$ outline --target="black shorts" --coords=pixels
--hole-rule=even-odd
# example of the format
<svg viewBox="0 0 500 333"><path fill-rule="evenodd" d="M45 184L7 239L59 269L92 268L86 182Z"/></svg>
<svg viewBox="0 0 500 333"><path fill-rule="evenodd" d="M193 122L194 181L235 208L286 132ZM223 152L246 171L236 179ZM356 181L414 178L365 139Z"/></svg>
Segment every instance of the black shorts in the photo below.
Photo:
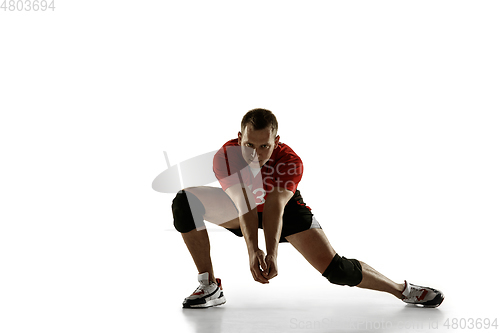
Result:
<svg viewBox="0 0 500 333"><path fill-rule="evenodd" d="M282 231L279 243L287 242L285 237L313 228L322 228L319 224L312 213L310 208L305 204L299 190L296 190L293 196L286 205L284 209ZM240 237L244 237L240 228L234 229L225 228ZM258 212L259 224L258 228L262 229L262 213Z"/></svg>

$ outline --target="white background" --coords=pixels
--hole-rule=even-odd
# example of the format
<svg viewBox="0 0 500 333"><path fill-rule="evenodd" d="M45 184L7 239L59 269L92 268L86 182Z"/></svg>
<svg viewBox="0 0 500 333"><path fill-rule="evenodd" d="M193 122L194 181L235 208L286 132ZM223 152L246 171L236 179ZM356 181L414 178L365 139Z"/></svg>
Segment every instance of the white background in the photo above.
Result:
<svg viewBox="0 0 500 333"><path fill-rule="evenodd" d="M499 122L500 61L500 5L495 1L251 1L98 1L56 2L54 12L0 11L0 169L0 326L2 332L110 332L165 332L172 324L168 309L178 306L197 284L195 267L172 223L170 205L173 195L152 191L151 181L166 168L163 150L168 152L171 165L217 148L237 134L241 118L247 110L264 106L278 116L281 139L295 150L304 160L305 174L299 187L338 253L367 262L396 281L409 281L442 289L447 297L442 307L454 316L498 317L498 234L500 187ZM248 270L244 241L224 232L212 232L215 270L231 288L248 288L249 295L266 287L254 283ZM280 275L274 284L313 280L317 285L305 283L302 288L320 293L329 286L288 244L280 246Z"/></svg>

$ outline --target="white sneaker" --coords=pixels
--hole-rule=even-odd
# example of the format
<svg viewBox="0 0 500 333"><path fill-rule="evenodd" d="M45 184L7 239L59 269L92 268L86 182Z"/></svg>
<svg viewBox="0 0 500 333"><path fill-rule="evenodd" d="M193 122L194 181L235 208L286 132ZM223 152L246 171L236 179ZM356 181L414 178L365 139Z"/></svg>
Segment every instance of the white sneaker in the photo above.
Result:
<svg viewBox="0 0 500 333"><path fill-rule="evenodd" d="M217 278L217 283L211 282L209 280L209 274L210 273L206 272L198 275L198 280L200 284L198 288L188 297L184 299L183 306L185 308L204 308L221 305L226 302L222 289L221 280Z"/></svg>
<svg viewBox="0 0 500 333"><path fill-rule="evenodd" d="M438 290L432 288L419 286L408 283L405 279L405 287L403 291L403 296L402 300L407 303L412 304L419 305L425 307L437 307L441 304L444 299L444 295Z"/></svg>

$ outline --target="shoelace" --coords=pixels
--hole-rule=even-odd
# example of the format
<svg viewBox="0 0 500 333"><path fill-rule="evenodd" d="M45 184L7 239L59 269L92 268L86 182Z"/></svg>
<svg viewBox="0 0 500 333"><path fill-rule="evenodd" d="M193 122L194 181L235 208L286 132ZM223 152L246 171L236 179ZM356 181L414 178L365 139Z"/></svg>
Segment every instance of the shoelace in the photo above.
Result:
<svg viewBox="0 0 500 333"><path fill-rule="evenodd" d="M207 287L207 285L200 283L200 284L192 294L196 294L200 292L203 292L205 287Z"/></svg>
<svg viewBox="0 0 500 333"><path fill-rule="evenodd" d="M407 298L409 299L413 298L417 298L421 296L425 290L426 289L415 287L417 286L411 286L410 292Z"/></svg>

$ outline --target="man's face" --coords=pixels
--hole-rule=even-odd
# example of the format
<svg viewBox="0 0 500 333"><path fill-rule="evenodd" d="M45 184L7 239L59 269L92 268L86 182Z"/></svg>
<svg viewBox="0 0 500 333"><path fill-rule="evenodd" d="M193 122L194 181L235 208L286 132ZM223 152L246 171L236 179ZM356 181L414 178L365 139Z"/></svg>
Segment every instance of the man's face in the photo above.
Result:
<svg viewBox="0 0 500 333"><path fill-rule="evenodd" d="M272 154L272 153L279 141L279 136L275 136L275 134L270 127L260 130L255 130L251 125L245 127L243 133L239 132L238 135L238 143L241 147L243 156L245 160L251 167L256 168L261 167L268 161Z"/></svg>

